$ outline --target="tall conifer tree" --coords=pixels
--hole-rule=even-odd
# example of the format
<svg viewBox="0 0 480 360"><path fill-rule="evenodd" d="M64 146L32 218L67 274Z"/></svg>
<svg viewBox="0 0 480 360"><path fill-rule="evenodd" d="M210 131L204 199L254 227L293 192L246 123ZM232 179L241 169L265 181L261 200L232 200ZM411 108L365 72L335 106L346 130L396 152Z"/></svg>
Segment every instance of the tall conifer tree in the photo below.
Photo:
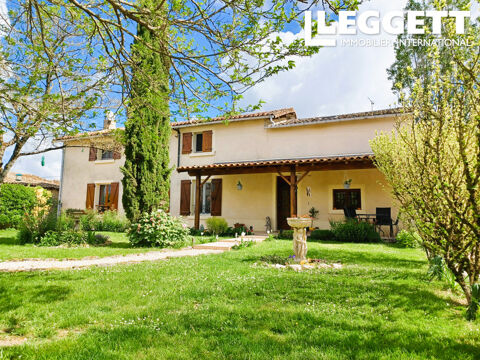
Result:
<svg viewBox="0 0 480 360"><path fill-rule="evenodd" d="M139 66L135 67L133 76L125 128L125 151L126 161L122 170L124 177L122 181L123 187L123 196L122 201L127 217L134 222L142 213L158 209L168 210L169 198L169 177L171 170L169 163L169 143L171 131L169 116L169 64L167 58L148 48L147 44L151 44L158 48L162 40L140 25L136 35L144 41L132 43L132 55Z"/></svg>

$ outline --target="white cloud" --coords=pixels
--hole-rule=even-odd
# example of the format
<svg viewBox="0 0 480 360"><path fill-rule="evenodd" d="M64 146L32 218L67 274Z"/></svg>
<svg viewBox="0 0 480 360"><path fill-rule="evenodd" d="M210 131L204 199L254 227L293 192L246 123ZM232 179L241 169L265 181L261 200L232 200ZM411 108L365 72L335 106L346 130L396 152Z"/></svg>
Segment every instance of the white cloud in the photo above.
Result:
<svg viewBox="0 0 480 360"><path fill-rule="evenodd" d="M11 171L15 173L33 174L49 179L53 179L60 180L62 150L56 150L54 151L48 152L41 154L24 157L19 158L15 163ZM43 167L41 164L42 155L45 157L45 164Z"/></svg>
<svg viewBox="0 0 480 360"><path fill-rule="evenodd" d="M319 49L319 53L310 58L297 59L295 69L280 74L265 81L249 91L245 97L247 102L255 102L261 99L265 101L264 109L274 109L286 107L294 107L299 117L307 117L371 110L371 105L368 97L375 101L375 109L387 108L395 103L396 98L391 91L391 83L388 79L386 70L394 61L394 52L393 47L342 47L339 43L337 47ZM405 1L374 0L365 3L360 7L360 11L369 9L380 10L382 14L387 11L403 9ZM392 39L396 37L385 34L377 36L358 36L349 38L362 39ZM286 33L285 38L290 38L294 34Z"/></svg>

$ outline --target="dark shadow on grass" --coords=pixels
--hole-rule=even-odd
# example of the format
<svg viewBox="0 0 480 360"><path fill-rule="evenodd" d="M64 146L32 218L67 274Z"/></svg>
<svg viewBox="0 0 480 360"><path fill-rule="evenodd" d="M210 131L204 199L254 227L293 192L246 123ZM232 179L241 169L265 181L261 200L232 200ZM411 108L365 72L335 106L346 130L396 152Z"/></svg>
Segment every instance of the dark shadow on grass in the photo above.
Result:
<svg viewBox="0 0 480 360"><path fill-rule="evenodd" d="M0 245L20 245L20 244L16 237L0 237Z"/></svg>

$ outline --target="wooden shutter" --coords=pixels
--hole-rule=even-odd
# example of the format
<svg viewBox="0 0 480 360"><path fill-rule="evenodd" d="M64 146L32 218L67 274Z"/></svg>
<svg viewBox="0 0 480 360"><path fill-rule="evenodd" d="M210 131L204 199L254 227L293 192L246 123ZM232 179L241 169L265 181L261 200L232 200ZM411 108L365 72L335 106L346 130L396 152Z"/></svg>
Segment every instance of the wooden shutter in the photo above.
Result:
<svg viewBox="0 0 480 360"><path fill-rule="evenodd" d="M95 184L91 183L87 185L86 204L86 209L93 209L94 207L94 202L95 188Z"/></svg>
<svg viewBox="0 0 480 360"><path fill-rule="evenodd" d="M211 208L211 215L214 216L221 216L222 202L222 179L213 179L212 182Z"/></svg>
<svg viewBox="0 0 480 360"><path fill-rule="evenodd" d="M180 205L180 215L185 216L191 215L190 214L190 209L191 187L191 181L189 180L182 180L181 183Z"/></svg>
<svg viewBox="0 0 480 360"><path fill-rule="evenodd" d="M118 151L114 151L113 154L113 159L116 160L121 159L121 152Z"/></svg>
<svg viewBox="0 0 480 360"><path fill-rule="evenodd" d="M119 183L117 182L115 183L111 183L111 187L110 202L110 210L118 210L118 206L119 190Z"/></svg>
<svg viewBox="0 0 480 360"><path fill-rule="evenodd" d="M89 161L93 161L97 160L97 149L95 147L91 146L90 148L89 155Z"/></svg>
<svg viewBox="0 0 480 360"><path fill-rule="evenodd" d="M211 152L212 150L212 131L207 131L203 132L203 133L202 152Z"/></svg>
<svg viewBox="0 0 480 360"><path fill-rule="evenodd" d="M183 133L182 136L182 154L188 154L192 152L192 133Z"/></svg>

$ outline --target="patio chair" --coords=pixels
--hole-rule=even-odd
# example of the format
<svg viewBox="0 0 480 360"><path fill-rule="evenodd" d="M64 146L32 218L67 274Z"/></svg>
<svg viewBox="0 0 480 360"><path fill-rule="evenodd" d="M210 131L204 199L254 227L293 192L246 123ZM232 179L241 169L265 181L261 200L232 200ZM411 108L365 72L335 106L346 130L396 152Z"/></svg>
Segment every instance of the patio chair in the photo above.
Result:
<svg viewBox="0 0 480 360"><path fill-rule="evenodd" d="M347 220L348 219L356 219L357 217L356 209L353 207L346 207L342 210L344 210L344 214Z"/></svg>
<svg viewBox="0 0 480 360"><path fill-rule="evenodd" d="M385 234L382 228L382 226L389 226L390 232L390 237L393 237L393 226L396 225L398 226L398 218L395 223L395 225L391 217L391 208L376 208L375 228L378 229L378 232L383 232L381 233Z"/></svg>

